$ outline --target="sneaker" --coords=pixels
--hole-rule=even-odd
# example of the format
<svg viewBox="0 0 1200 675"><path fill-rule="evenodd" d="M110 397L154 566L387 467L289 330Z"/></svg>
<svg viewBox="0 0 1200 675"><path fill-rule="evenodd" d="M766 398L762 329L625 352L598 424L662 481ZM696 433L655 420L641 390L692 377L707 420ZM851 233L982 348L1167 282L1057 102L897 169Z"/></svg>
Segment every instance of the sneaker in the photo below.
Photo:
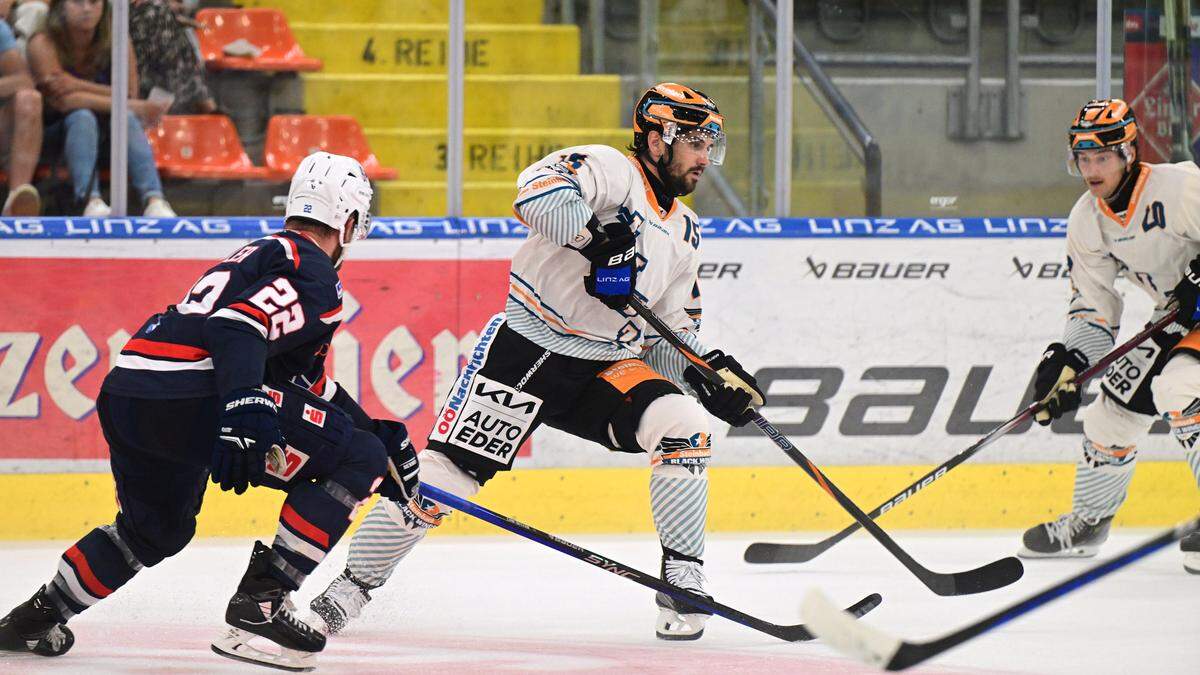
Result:
<svg viewBox="0 0 1200 675"><path fill-rule="evenodd" d="M1200 575L1200 531L1193 532L1182 539L1180 543L1180 548L1184 555L1183 565L1185 570L1190 573Z"/></svg>
<svg viewBox="0 0 1200 675"><path fill-rule="evenodd" d="M173 218L177 215L173 210L169 203L162 197L151 197L146 204L143 212L143 216L157 218Z"/></svg>
<svg viewBox="0 0 1200 675"><path fill-rule="evenodd" d="M1090 520L1073 513L1068 513L1053 521L1036 526L1026 531L1023 537L1023 546L1018 552L1019 557L1030 558L1077 557L1090 557L1096 555L1101 545L1107 540L1112 517Z"/></svg>
<svg viewBox="0 0 1200 675"><path fill-rule="evenodd" d="M59 656L70 650L74 643L74 634L63 622L60 615L46 595L46 590L44 585L32 598L13 609L9 614L0 619L0 651L29 652L42 656Z"/></svg>
<svg viewBox="0 0 1200 675"><path fill-rule="evenodd" d="M0 215L7 217L11 216L20 217L35 217L40 215L41 202L39 192L31 184L22 184L10 190Z"/></svg>
<svg viewBox="0 0 1200 675"><path fill-rule="evenodd" d="M324 622L326 635L333 635L342 631L350 621L359 617L363 608L371 599L369 592L372 587L357 579L346 568L330 585L325 591L310 602L311 611Z"/></svg>
<svg viewBox="0 0 1200 675"><path fill-rule="evenodd" d="M656 596L656 604L660 609L656 626L656 637L665 640L697 640L703 635L705 623L711 615L711 611L695 606L659 591ZM662 579L672 585L711 600L712 596L706 593L704 586L706 581L703 571L703 561L689 557L664 554L661 569Z"/></svg>
<svg viewBox="0 0 1200 675"><path fill-rule="evenodd" d="M103 201L100 197L91 197L88 201L82 213L83 217L100 218L104 218L111 215L111 209L108 204Z"/></svg>

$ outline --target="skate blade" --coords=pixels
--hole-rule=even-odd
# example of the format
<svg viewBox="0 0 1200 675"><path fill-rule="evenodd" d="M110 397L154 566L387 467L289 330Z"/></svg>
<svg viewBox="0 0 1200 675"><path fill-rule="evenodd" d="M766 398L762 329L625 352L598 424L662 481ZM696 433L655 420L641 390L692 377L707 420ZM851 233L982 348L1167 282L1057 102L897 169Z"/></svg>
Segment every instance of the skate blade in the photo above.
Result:
<svg viewBox="0 0 1200 675"><path fill-rule="evenodd" d="M701 639L704 631L704 624L710 615L704 614L679 614L669 608L660 608L658 619L656 625L656 637L661 640L672 641L689 641Z"/></svg>
<svg viewBox="0 0 1200 675"><path fill-rule="evenodd" d="M1183 566L1186 572L1196 575L1200 575L1200 553L1192 552L1186 552L1184 556Z"/></svg>
<svg viewBox="0 0 1200 675"><path fill-rule="evenodd" d="M258 636L236 628L229 628L211 643L212 652L228 658L256 665L294 672L305 672L314 670L316 666L316 653L300 651L282 647L279 654L263 651L249 644L250 640Z"/></svg>
<svg viewBox="0 0 1200 675"><path fill-rule="evenodd" d="M1067 549L1051 553L1040 552L1034 551L1023 546L1017 552L1018 557L1029 559L1080 558L1086 558L1096 556L1100 548L1099 544L1090 546L1077 546Z"/></svg>

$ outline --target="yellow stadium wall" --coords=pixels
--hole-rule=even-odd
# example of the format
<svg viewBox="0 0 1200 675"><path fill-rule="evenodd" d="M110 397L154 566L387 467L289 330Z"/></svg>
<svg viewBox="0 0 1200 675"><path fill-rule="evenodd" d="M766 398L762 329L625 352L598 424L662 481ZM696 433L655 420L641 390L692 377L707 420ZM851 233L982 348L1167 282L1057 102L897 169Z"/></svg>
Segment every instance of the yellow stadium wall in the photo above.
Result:
<svg viewBox="0 0 1200 675"><path fill-rule="evenodd" d="M883 516L881 524L896 529L1023 528L1069 510L1074 467L1068 464L967 464ZM549 531L564 533L651 533L646 469L589 468L585 469L525 469L501 475L488 484L478 501L497 511ZM711 469L709 532L821 530L840 529L850 518L796 467L719 467ZM0 540L73 539L95 525L110 522L116 506L111 478L108 474L0 474L0 494L4 494L4 508L0 515ZM1200 494L1184 462L1140 462L1126 504L1115 522L1120 526L1164 526L1195 515L1200 509ZM240 497L210 487L199 519L198 536L268 536L273 533L282 493L257 488ZM870 509L930 469L924 466L854 466L828 468L829 477L862 506ZM496 534L494 526L457 514L435 532L439 535Z"/></svg>

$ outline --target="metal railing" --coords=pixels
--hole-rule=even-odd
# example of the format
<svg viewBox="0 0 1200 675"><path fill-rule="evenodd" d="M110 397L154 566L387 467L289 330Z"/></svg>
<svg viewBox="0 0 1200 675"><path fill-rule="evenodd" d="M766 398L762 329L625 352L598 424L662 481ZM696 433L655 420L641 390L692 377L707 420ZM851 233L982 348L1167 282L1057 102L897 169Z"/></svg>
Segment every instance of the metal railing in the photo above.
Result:
<svg viewBox="0 0 1200 675"><path fill-rule="evenodd" d="M864 168L864 196L865 216L876 217L882 214L882 162L881 151L878 141L866 126L849 102L824 71L812 53L807 49L798 36L793 35L793 52L797 72L802 67L807 71L808 77L799 76L800 82L805 86ZM770 0L746 0L757 5L768 20L777 21L776 4Z"/></svg>

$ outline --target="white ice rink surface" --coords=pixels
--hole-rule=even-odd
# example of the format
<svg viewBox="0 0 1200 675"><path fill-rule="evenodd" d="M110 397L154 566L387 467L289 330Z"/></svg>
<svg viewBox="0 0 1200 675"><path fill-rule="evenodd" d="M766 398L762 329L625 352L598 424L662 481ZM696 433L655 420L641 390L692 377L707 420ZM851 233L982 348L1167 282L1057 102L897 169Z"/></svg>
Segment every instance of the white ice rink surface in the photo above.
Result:
<svg viewBox="0 0 1200 675"><path fill-rule="evenodd" d="M377 590L362 619L320 654L318 672L673 672L840 673L869 671L817 642L789 644L714 616L700 642L666 643L654 638L652 591L523 539L502 535L495 537L436 538L418 547L385 588ZM924 664L914 672L965 673L1200 673L1200 577L1184 574L1176 546L1092 584ZM28 655L0 657L0 672L275 672L226 660L210 652L209 641L221 628L224 607L247 563L250 547L246 540L199 540L180 555L142 573L120 591L70 623L78 640L68 655L50 660ZM946 598L933 595L873 540L860 534L805 565L751 566L741 561L745 545L761 536L711 536L706 558L710 592L727 605L776 623L799 623L799 602L807 589L820 587L845 606L874 591L883 594L884 603L864 620L907 639L930 639L980 617L1092 564L1082 560L1026 561L1025 577L1014 585L984 595ZM919 560L939 572L968 569L1015 552L1018 534L899 534L899 540ZM24 600L51 576L64 543L0 544L0 612ZM657 571L659 547L652 537L577 536L571 540L644 571ZM341 569L347 550L343 543L298 594L304 605ZM1147 536L1147 532L1117 531L1103 553L1112 554Z"/></svg>

